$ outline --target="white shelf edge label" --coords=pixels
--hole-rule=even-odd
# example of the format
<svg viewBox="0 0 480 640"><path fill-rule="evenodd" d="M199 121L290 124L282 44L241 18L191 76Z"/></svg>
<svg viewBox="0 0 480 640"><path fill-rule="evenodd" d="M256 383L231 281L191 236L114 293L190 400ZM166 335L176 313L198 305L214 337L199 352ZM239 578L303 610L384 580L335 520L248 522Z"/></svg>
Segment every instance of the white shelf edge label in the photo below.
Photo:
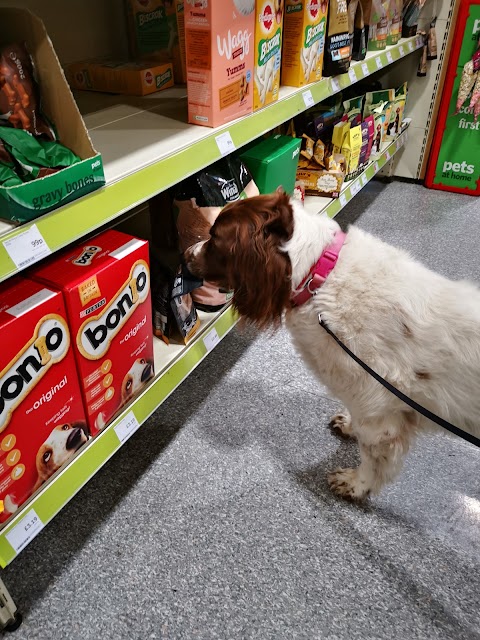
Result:
<svg viewBox="0 0 480 640"><path fill-rule="evenodd" d="M215 137L216 142L220 152L223 157L236 150L235 145L232 139L229 131L227 131Z"/></svg>
<svg viewBox="0 0 480 640"><path fill-rule="evenodd" d="M217 333L216 329L212 329L204 338L203 341L205 346L207 350L207 352L209 352L220 342L220 338Z"/></svg>
<svg viewBox="0 0 480 640"><path fill-rule="evenodd" d="M388 162L391 158L390 152L387 150L385 153L385 157Z"/></svg>
<svg viewBox="0 0 480 640"><path fill-rule="evenodd" d="M336 92L340 91L340 84L338 78L334 77L331 77L330 80L331 87L334 92Z"/></svg>
<svg viewBox="0 0 480 640"><path fill-rule="evenodd" d="M405 54L405 52L403 46L399 46L399 51L401 56L403 57Z"/></svg>
<svg viewBox="0 0 480 640"><path fill-rule="evenodd" d="M361 68L364 75L365 76L369 75L370 72L369 71L367 63L362 63Z"/></svg>
<svg viewBox="0 0 480 640"><path fill-rule="evenodd" d="M361 189L361 185L360 182L355 181L351 186L351 191L352 195L356 195Z"/></svg>
<svg viewBox="0 0 480 640"><path fill-rule="evenodd" d="M119 423L115 425L114 430L120 442L123 443L131 437L138 429L140 425L132 410L131 409L125 417L121 419Z"/></svg>
<svg viewBox="0 0 480 640"><path fill-rule="evenodd" d="M303 99L306 107L308 108L314 106L315 102L310 89L308 89L302 93Z"/></svg>
<svg viewBox="0 0 480 640"><path fill-rule="evenodd" d="M348 74L350 79L352 83L356 83L357 82L357 78L356 73L354 68L350 68Z"/></svg>
<svg viewBox="0 0 480 640"><path fill-rule="evenodd" d="M362 186L365 186L367 184L368 180L366 174L362 174L361 177L361 182Z"/></svg>
<svg viewBox="0 0 480 640"><path fill-rule="evenodd" d="M387 51L386 53L388 62L391 63L393 63L393 59L391 51Z"/></svg>
<svg viewBox="0 0 480 640"><path fill-rule="evenodd" d="M343 194L341 194L339 199L342 207L345 207L347 203L347 199L345 195Z"/></svg>
<svg viewBox="0 0 480 640"><path fill-rule="evenodd" d="M374 164L374 169L376 174L379 170L380 169L378 161L377 160Z"/></svg>
<svg viewBox="0 0 480 640"><path fill-rule="evenodd" d="M409 41L408 46L411 53L414 49L414 46L412 42L410 42Z"/></svg>
<svg viewBox="0 0 480 640"><path fill-rule="evenodd" d="M17 269L22 269L34 263L51 254L51 251L35 223L26 230L2 242L5 249L14 263Z"/></svg>
<svg viewBox="0 0 480 640"><path fill-rule="evenodd" d="M383 64L382 60L380 56L379 56L377 57L376 58L376 65L378 69L379 69L383 68Z"/></svg>
<svg viewBox="0 0 480 640"><path fill-rule="evenodd" d="M44 527L44 524L36 513L34 509L30 509L28 512L6 535L8 541L17 554L28 545Z"/></svg>

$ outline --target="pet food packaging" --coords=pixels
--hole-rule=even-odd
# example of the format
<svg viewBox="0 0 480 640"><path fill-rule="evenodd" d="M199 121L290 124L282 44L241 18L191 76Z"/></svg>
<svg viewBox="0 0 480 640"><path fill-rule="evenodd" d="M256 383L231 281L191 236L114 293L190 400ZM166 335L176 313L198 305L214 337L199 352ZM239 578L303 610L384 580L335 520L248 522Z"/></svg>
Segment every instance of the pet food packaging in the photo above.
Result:
<svg viewBox="0 0 480 640"><path fill-rule="evenodd" d="M289 136L275 135L258 142L243 153L240 156L248 168L261 194L273 193L278 187L282 187L286 193L291 194L294 188L296 172L300 153L301 140Z"/></svg>
<svg viewBox="0 0 480 640"><path fill-rule="evenodd" d="M88 422L92 435L102 430L109 420L129 401L144 388L154 374L149 257L148 242L114 230L108 230L59 254L33 270L32 274L35 279L63 292L65 300L83 399Z"/></svg>
<svg viewBox="0 0 480 640"><path fill-rule="evenodd" d="M380 153L382 144L386 139L390 118L392 106L395 96L395 90L391 89L372 92L367 92L365 99L364 116L373 115L374 119L375 130L374 141L372 147L372 154L376 154Z"/></svg>
<svg viewBox="0 0 480 640"><path fill-rule="evenodd" d="M256 0L255 7L255 36L254 93L253 109L255 111L277 100L279 94L282 45L283 13L283 1L275 0Z"/></svg>
<svg viewBox="0 0 480 640"><path fill-rule="evenodd" d="M209 231L224 206L240 199L259 195L259 191L250 173L242 160L236 156L230 156L212 165L183 182L178 187L173 205L179 237L180 249L183 252L196 243L209 238ZM226 304L231 298L233 294L220 291L216 285L205 280L203 285L192 292L192 298L199 309L210 311L217 310Z"/></svg>
<svg viewBox="0 0 480 640"><path fill-rule="evenodd" d="M346 0L330 0L328 16L327 33L325 48L323 75L328 76L333 76L345 73L349 70L351 54L350 40L349 19L348 9Z"/></svg>
<svg viewBox="0 0 480 640"><path fill-rule="evenodd" d="M69 329L63 296L60 292L45 285L26 279L15 277L1 285L0 338L2 346L0 357L0 521L5 521L64 464L68 462L90 437L81 397L73 350L73 337Z"/></svg>
<svg viewBox="0 0 480 640"><path fill-rule="evenodd" d="M127 23L131 56L135 60L153 60L172 63L175 83L183 83L187 80L184 75L185 64L182 60L182 51L184 51L184 45L180 43L180 35L178 27L179 20L181 26L181 7L177 8L178 0L125 0L125 4L127 16Z"/></svg>
<svg viewBox="0 0 480 640"><path fill-rule="evenodd" d="M437 59L437 44L436 29L436 25L437 17L434 17L430 23L428 34L427 53L427 60L433 60Z"/></svg>
<svg viewBox="0 0 480 640"><path fill-rule="evenodd" d="M390 0L390 8L388 22L387 39L386 44L388 46L397 44L400 39L402 30L402 22L403 0Z"/></svg>
<svg viewBox="0 0 480 640"><path fill-rule="evenodd" d="M196 333L200 325L200 320L191 295L192 291L202 285L202 281L195 278L186 269L184 265L180 265L174 273L166 267L155 256L151 256L152 292L152 311L154 335L169 345L171 339L177 337L186 345Z"/></svg>
<svg viewBox="0 0 480 640"><path fill-rule="evenodd" d="M14 43L0 48L0 124L7 123L14 128L26 130L33 135L39 136L43 135L52 140L56 137L53 129L40 111L40 94L38 86L34 79L33 64L25 45Z"/></svg>
<svg viewBox="0 0 480 640"><path fill-rule="evenodd" d="M359 125L362 119L362 108L364 96L362 95L344 101L343 104L345 112L345 117L350 123L352 127Z"/></svg>
<svg viewBox="0 0 480 640"><path fill-rule="evenodd" d="M360 61L365 59L367 51L367 43L368 31L364 21L362 1L359 0L356 6L353 21L353 31L350 25L351 49L351 60ZM351 14L349 5L349 19Z"/></svg>
<svg viewBox="0 0 480 640"><path fill-rule="evenodd" d="M388 0L371 0L371 9L369 21L369 31L367 49L373 51L380 51L386 49L388 29Z"/></svg>
<svg viewBox="0 0 480 640"><path fill-rule="evenodd" d="M177 76L176 83L186 83L187 74L186 73L186 48L185 25L185 4L184 0L175 0L176 18L179 48L180 54L181 76L177 70Z"/></svg>
<svg viewBox="0 0 480 640"><path fill-rule="evenodd" d="M174 83L173 67L171 63L137 62L107 59L109 60L92 60L70 64L67 68L67 74L71 87L78 90L85 90L98 91L116 94L144 96L171 87Z"/></svg>
<svg viewBox="0 0 480 640"><path fill-rule="evenodd" d="M211 127L216 127L253 112L253 83L255 55L254 48L255 16L255 0L202 0L185 4L185 16L187 68L188 117L190 123Z"/></svg>
<svg viewBox="0 0 480 640"><path fill-rule="evenodd" d="M0 7L0 43L25 43L26 50L30 53L35 72L35 77L41 96L41 113L38 112L38 102L35 103L36 132L41 134L39 118L44 114L46 123L55 129L57 140L78 157L80 161L37 179L11 185L0 185L0 209L2 218L18 223L28 222L99 188L105 184L102 156L94 148L50 39L42 21L26 9ZM0 72L0 96L5 96L5 70L2 62ZM27 93L26 82L19 90L24 97L28 94L29 108L33 108L33 93ZM0 107L0 123L4 121L6 115ZM46 133L36 137L48 140L50 136Z"/></svg>
<svg viewBox="0 0 480 640"><path fill-rule="evenodd" d="M332 135L333 153L337 154L341 152L343 145L345 137L350 130L351 124L349 121L341 121L334 126Z"/></svg>
<svg viewBox="0 0 480 640"><path fill-rule="evenodd" d="M361 123L362 143L359 161L359 165L362 166L367 163L370 157L374 136L375 127L374 122L374 117L371 115L365 118Z"/></svg>
<svg viewBox="0 0 480 640"><path fill-rule="evenodd" d="M418 31L418 35L421 36L423 41L422 52L417 71L417 77L425 77L427 74L428 47L428 36L425 31Z"/></svg>
<svg viewBox="0 0 480 640"><path fill-rule="evenodd" d="M343 141L341 152L345 160L346 179L348 175L354 173L358 167L362 144L362 134L361 125L351 127L346 134Z"/></svg>
<svg viewBox="0 0 480 640"><path fill-rule="evenodd" d="M395 138L401 133L403 118L407 95L407 84L405 81L395 92L395 96L392 105L389 124L387 131L387 138Z"/></svg>
<svg viewBox="0 0 480 640"><path fill-rule="evenodd" d="M328 0L309 0L305 2L297 0L285 0L284 30L283 37L283 51L281 75L281 85L298 87L321 80L324 54L328 6Z"/></svg>
<svg viewBox="0 0 480 640"><path fill-rule="evenodd" d="M318 165L313 161L309 166L302 168L299 167L297 171L297 179L304 188L305 194L310 195L323 196L333 198L338 198L345 178L345 162L342 154L335 154L326 158L326 167L322 167Z"/></svg>
<svg viewBox="0 0 480 640"><path fill-rule="evenodd" d="M402 18L402 37L407 38L416 35L417 31L419 15L421 10L425 3L425 0L406 0L403 7Z"/></svg>

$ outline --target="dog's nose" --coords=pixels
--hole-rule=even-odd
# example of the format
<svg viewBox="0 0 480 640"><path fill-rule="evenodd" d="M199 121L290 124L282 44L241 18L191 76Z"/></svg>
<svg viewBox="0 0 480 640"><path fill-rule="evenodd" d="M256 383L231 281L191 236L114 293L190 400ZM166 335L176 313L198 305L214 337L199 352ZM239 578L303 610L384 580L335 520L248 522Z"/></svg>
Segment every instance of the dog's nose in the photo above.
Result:
<svg viewBox="0 0 480 640"><path fill-rule="evenodd" d="M83 440L83 432L81 428L75 428L70 433L67 440L66 445L67 450L74 450L78 448L82 444Z"/></svg>
<svg viewBox="0 0 480 640"><path fill-rule="evenodd" d="M148 363L147 363L142 372L141 377L141 381L142 383L147 381L151 376L153 372L152 364Z"/></svg>

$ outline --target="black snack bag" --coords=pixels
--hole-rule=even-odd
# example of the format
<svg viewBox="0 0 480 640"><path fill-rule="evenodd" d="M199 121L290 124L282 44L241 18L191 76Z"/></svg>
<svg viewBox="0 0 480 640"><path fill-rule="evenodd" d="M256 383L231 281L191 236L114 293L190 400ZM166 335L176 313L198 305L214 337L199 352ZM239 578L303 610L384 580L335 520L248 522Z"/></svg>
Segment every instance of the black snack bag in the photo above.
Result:
<svg viewBox="0 0 480 640"><path fill-rule="evenodd" d="M348 72L350 65L350 38L348 12L347 0L330 0L328 16L327 31L324 56L323 76L334 76Z"/></svg>

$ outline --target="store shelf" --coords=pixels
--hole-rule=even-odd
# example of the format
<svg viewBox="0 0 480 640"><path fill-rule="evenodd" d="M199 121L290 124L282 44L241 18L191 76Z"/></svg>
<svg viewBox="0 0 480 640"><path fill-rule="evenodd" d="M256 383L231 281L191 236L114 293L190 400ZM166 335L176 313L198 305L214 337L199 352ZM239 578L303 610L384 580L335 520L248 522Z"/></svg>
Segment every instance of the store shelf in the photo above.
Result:
<svg viewBox="0 0 480 640"><path fill-rule="evenodd" d="M341 193L339 198L335 199L317 196L306 196L305 201L305 207L309 212L327 215L332 218L339 213L346 205L393 157L405 144L408 138L408 129L412 120L405 118L402 131L398 137L389 144L385 146L381 153L371 162L367 166L363 172L353 180L344 183Z"/></svg>
<svg viewBox="0 0 480 640"><path fill-rule="evenodd" d="M370 52L364 61L353 63L348 74L325 79L303 88L282 87L278 101L262 110L216 129L186 124L186 89L176 88L140 99L86 92L77 96L95 147L103 155L107 184L104 188L17 229L7 222L0 223L0 281L16 273L18 269L6 249L4 243L35 224L49 249L53 252L108 223L130 209L215 161L223 155L218 138L231 139L232 145L227 145L228 152L244 145L316 103L403 58L422 46L420 37L405 39L379 53Z"/></svg>
<svg viewBox="0 0 480 640"><path fill-rule="evenodd" d="M108 460L137 429L182 382L238 321L232 307L227 307L217 314L200 313L201 327L193 341L187 346L172 344L168 346L158 339L154 339L156 376L142 394L126 407L124 411L95 438L79 451L75 458L38 491L0 531L0 567L7 566Z"/></svg>

